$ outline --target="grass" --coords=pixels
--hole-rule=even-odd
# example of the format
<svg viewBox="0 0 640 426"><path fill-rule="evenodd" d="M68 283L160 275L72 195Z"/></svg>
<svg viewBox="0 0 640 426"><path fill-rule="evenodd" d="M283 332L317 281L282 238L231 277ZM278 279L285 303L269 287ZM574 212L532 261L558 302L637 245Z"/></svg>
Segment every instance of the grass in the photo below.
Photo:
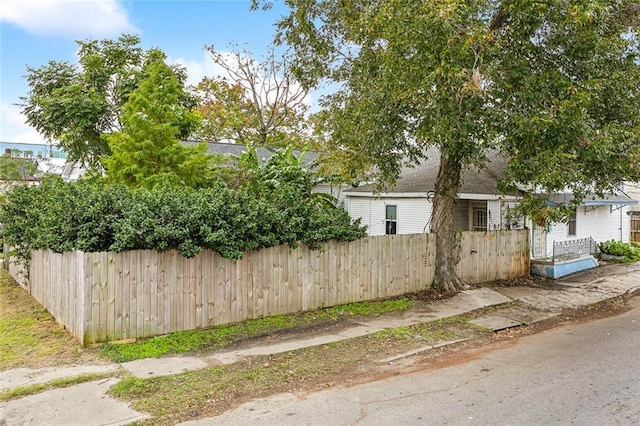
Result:
<svg viewBox="0 0 640 426"><path fill-rule="evenodd" d="M124 362L133 360L158 357L167 354L174 354L190 352L206 349L214 349L227 346L236 341L296 327L297 324L293 316L277 316L256 320L251 320L239 324L225 325L205 330L184 331L142 340L134 343L120 344L111 344L107 343L100 346L100 353L115 362Z"/></svg>
<svg viewBox="0 0 640 426"><path fill-rule="evenodd" d="M100 346L100 353L114 362L124 362L141 359L158 357L163 355L219 349L249 338L259 337L327 320L336 320L341 317L348 316L378 316L391 313L405 311L413 305L413 300L409 298L400 298L391 300L347 304L297 315L284 315L247 321L238 324L222 325L211 329L186 331L145 339L134 343L118 344L107 343Z"/></svg>
<svg viewBox="0 0 640 426"><path fill-rule="evenodd" d="M45 383L22 386L1 392L0 393L0 402L4 402L26 396L35 394L56 388L63 388L87 382L113 377L115 373L92 373L88 374L84 374L71 377L66 377L53 380Z"/></svg>
<svg viewBox="0 0 640 426"><path fill-rule="evenodd" d="M62 328L46 310L32 299L26 291L16 284L6 270L2 269L0 273L0 371L18 367L27 367L56 365L72 363L78 361L87 355L86 350L68 333Z"/></svg>
<svg viewBox="0 0 640 426"><path fill-rule="evenodd" d="M135 410L151 413L153 417L137 424L141 425L173 424L196 417L217 415L250 398L259 398L276 393L325 388L337 383L357 379L359 374L368 374L390 368L379 360L427 345L482 334L460 319L457 323L428 323L386 330L370 335L274 355L257 357L235 364L176 375L144 379L136 378L126 378L114 386L110 392L118 398L130 402Z"/></svg>
<svg viewBox="0 0 640 426"><path fill-rule="evenodd" d="M353 303L296 315L284 315L248 321L238 324L225 325L205 330L184 331L125 344L102 344L98 350L83 348L71 335L55 322L54 318L11 278L7 271L3 270L0 273L0 371L20 367L38 367L77 363L88 360L95 360L103 357L115 362L124 362L133 360L158 357L164 355L218 349L249 338L263 336L299 327L303 327L346 316L377 316L389 313L400 312L410 308L414 304L411 298L402 298L384 301Z"/></svg>
<svg viewBox="0 0 640 426"><path fill-rule="evenodd" d="M410 309L413 305L413 300L407 297L373 302L363 302L346 304L311 312L305 314L308 320L316 319L329 318L334 319L342 315L357 316L378 316L386 314L401 312Z"/></svg>

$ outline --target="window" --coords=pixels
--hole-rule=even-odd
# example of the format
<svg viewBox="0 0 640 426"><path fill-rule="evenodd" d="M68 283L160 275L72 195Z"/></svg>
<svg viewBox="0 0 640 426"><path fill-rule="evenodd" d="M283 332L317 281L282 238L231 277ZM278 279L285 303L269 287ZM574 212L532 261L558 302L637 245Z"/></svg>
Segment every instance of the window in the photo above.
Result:
<svg viewBox="0 0 640 426"><path fill-rule="evenodd" d="M483 208L473 208L472 229L475 231L487 231L487 209Z"/></svg>
<svg viewBox="0 0 640 426"><path fill-rule="evenodd" d="M393 235L397 233L397 206L393 205L386 205L385 232L386 235Z"/></svg>
<svg viewBox="0 0 640 426"><path fill-rule="evenodd" d="M572 213L569 215L567 224L568 226L568 236L576 236L577 228L577 214L576 210L578 209L573 209Z"/></svg>

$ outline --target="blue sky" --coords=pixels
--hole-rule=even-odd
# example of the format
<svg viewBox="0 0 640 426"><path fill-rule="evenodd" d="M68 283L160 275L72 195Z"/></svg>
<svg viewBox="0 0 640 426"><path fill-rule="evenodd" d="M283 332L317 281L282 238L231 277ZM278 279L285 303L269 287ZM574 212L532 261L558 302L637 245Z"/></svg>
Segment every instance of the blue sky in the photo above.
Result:
<svg viewBox="0 0 640 426"><path fill-rule="evenodd" d="M168 55L170 62L178 62L187 67L190 83L197 83L202 77L215 75L218 71L204 49L204 45L214 45L217 50L224 50L232 43L244 45L259 58L272 41L275 30L274 24L287 9L276 0L271 11L249 11L251 0L6 0L0 0L0 142L43 143L43 138L25 124L18 105L19 97L28 95L28 87L23 77L27 66L38 67L53 59L77 62L75 40L114 38L125 32L140 35L143 48L158 47Z"/></svg>

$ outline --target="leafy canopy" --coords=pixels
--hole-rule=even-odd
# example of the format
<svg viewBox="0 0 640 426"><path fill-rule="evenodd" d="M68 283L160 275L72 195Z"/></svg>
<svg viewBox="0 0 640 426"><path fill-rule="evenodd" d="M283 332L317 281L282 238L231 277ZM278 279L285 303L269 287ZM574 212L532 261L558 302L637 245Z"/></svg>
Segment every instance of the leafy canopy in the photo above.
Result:
<svg viewBox="0 0 640 426"><path fill-rule="evenodd" d="M577 204L589 191L603 194L614 190L624 179L639 180L640 84L638 17L640 11L635 0L468 0L407 1L403 0L285 0L291 12L280 20L277 40L294 48L293 73L306 88L331 84L336 90L322 99L326 132L351 171L373 171L382 185L396 180L404 163L417 163L430 152L441 157L433 205L431 231L437 233L436 285L449 292L462 287L455 274L454 211L462 170L471 164L482 165L488 152L499 152L508 162L503 178L503 188L515 187L545 194L570 189ZM531 211L544 204L544 199L528 195L522 204ZM253 0L254 7L269 5L267 1Z"/></svg>
<svg viewBox="0 0 640 426"><path fill-rule="evenodd" d="M145 64L149 58L152 62L156 49L145 51L139 46L140 40L137 36L125 34L114 40L94 40L78 41L78 64L72 64L66 61L51 61L38 68L27 66L26 79L30 90L27 96L21 98L22 111L27 118L27 122L51 141L56 142L69 156L70 160L79 160L90 166L98 166L102 157L111 154L105 135L122 129L122 118L123 108L130 94L145 77ZM181 93L180 103L187 108L195 103L188 93ZM181 67L172 67L173 72L182 83L186 80L186 73ZM183 128L180 135L185 138L192 129Z"/></svg>
<svg viewBox="0 0 640 426"><path fill-rule="evenodd" d="M301 242L313 248L320 242L333 239L350 242L367 234L357 220L354 224L346 211L311 194L309 178L303 172L290 170L285 178L271 174L268 183L266 175L262 184L231 189L219 181L210 187L197 189L186 187L157 185L152 188L140 188L134 189L99 178L84 178L76 182L65 182L57 176L45 177L39 186L20 185L8 194L6 201L0 205L0 219L4 241L14 249L13 255L23 260L29 259L30 250L49 249L55 252L78 250L88 252L150 249L159 251L175 249L187 257L192 257L205 247L230 258L241 258L244 252L287 243L294 248Z"/></svg>
<svg viewBox="0 0 640 426"><path fill-rule="evenodd" d="M182 145L178 139L183 129L192 129L198 125L198 117L181 104L181 97L184 92L184 86L173 71L164 61L164 55L158 51L151 52L143 69L145 76L138 87L131 92L121 114L122 130L106 136L112 155L103 158L107 179L133 187L149 187L162 183L195 187L211 184L212 172L211 156L206 154L206 145L190 146Z"/></svg>
<svg viewBox="0 0 640 426"><path fill-rule="evenodd" d="M545 193L571 188L579 196L588 191L609 191L623 179L638 177L640 102L637 4L630 0L567 1L495 0L405 2L401 0L359 0L348 2L336 0L287 0L291 13L280 21L278 40L294 48L293 72L306 87L315 87L327 82L339 83L338 90L323 99L328 132L333 136L334 147L352 160L352 168L361 170L374 164L382 183L395 180L404 161L417 162L432 145L463 165L482 161L487 150L497 149L510 160L503 185L527 185ZM254 7L265 2L254 1Z"/></svg>

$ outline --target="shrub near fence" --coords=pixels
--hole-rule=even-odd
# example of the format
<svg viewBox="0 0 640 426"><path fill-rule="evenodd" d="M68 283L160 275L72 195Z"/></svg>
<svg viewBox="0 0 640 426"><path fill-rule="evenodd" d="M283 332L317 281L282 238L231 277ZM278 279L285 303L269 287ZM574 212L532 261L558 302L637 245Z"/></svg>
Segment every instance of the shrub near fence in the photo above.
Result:
<svg viewBox="0 0 640 426"><path fill-rule="evenodd" d="M158 252L145 250L116 253L85 253L77 251L59 254L48 251L33 251L29 269L29 280L21 280L33 297L46 307L57 320L66 327L84 344L145 337L236 322L273 315L293 313L354 302L392 297L427 289L434 279L435 240L433 233L362 238L350 243L329 242L320 244L320 250L311 250L303 246L293 249L286 245L248 252L239 260L227 259L208 249L188 260L174 251ZM522 276L529 273L528 231L519 231L465 232L461 242L461 261L458 265L458 274L469 283ZM9 270L16 278L21 279L14 264Z"/></svg>

